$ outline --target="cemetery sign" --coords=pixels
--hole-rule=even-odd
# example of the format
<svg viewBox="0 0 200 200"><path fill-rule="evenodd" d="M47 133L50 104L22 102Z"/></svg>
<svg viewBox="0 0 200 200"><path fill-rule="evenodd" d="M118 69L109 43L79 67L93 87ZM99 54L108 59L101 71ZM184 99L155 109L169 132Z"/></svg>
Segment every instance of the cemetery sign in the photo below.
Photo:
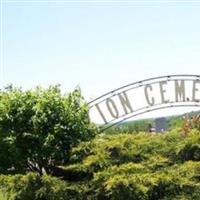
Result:
<svg viewBox="0 0 200 200"><path fill-rule="evenodd" d="M153 78L148 79L129 84L125 86L121 87L103 95L92 101L88 103L90 110L90 116L93 121L99 124L105 125L105 127L109 127L114 125L120 122L138 115L155 110L173 107L200 106L200 75L171 75L169 76L165 76Z"/></svg>

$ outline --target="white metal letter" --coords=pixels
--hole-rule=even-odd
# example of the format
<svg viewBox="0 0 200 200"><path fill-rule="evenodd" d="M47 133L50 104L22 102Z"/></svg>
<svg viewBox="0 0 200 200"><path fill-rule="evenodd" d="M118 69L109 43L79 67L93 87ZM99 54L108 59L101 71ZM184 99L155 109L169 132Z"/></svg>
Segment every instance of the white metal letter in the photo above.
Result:
<svg viewBox="0 0 200 200"><path fill-rule="evenodd" d="M99 106L99 104L97 104L95 105L100 115L105 123L108 123L104 115Z"/></svg>
<svg viewBox="0 0 200 200"><path fill-rule="evenodd" d="M148 92L149 91L147 90L152 91L152 86L148 84L146 85L145 86L144 90L147 103L151 106L153 106L155 104L155 100L153 96L151 99L152 100L150 100Z"/></svg>
<svg viewBox="0 0 200 200"><path fill-rule="evenodd" d="M160 87L161 101L163 103L168 103L169 101L170 100L166 100L164 95L166 92L166 90L162 87L167 84L167 81L162 81L160 82L159 83Z"/></svg>
<svg viewBox="0 0 200 200"><path fill-rule="evenodd" d="M109 112L113 118L118 118L119 117L119 113L115 103L111 98L107 98L106 103L107 107L109 111Z"/></svg>
<svg viewBox="0 0 200 200"><path fill-rule="evenodd" d="M178 80L175 80L175 98L177 99L175 99L177 103L180 99L180 101L185 101L185 97L186 99L185 94L185 81L183 80L181 80L179 84Z"/></svg>
<svg viewBox="0 0 200 200"><path fill-rule="evenodd" d="M200 80L194 80L193 83L193 87L192 96L192 100L196 102L199 102L200 100L200 99L197 99L196 96L196 92L200 91L199 90L199 87L198 89L197 84L200 84Z"/></svg>
<svg viewBox="0 0 200 200"><path fill-rule="evenodd" d="M130 102L126 93L127 92L123 92L123 94L121 93L118 94L119 98L125 113L127 114L131 112L133 112L133 110L131 106Z"/></svg>

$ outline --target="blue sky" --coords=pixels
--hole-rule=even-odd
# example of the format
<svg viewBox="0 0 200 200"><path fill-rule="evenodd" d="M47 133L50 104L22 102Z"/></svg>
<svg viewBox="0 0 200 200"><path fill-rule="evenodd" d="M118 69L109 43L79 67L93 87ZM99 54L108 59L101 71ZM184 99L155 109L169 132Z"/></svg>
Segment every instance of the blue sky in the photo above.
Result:
<svg viewBox="0 0 200 200"><path fill-rule="evenodd" d="M101 3L97 2L89 3L84 2L74 3L65 2L61 3L45 3L16 1L16 2L3 0L3 14L3 62L1 78L1 87L11 83L16 86L21 86L24 88L32 88L37 85L41 85L45 87L54 84L61 84L63 92L70 92L79 84L86 99L94 98L108 91L129 83L151 77L172 74L200 74L200 2L184 2L168 3L161 1L157 2L145 2L141 3L119 2Z"/></svg>

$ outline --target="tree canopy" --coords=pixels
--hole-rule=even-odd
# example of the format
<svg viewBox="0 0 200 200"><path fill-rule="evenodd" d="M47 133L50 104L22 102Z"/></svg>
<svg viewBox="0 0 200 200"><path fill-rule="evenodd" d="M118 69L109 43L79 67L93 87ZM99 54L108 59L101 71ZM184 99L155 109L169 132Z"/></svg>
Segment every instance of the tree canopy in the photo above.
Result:
<svg viewBox="0 0 200 200"><path fill-rule="evenodd" d="M95 133L95 126L90 121L88 114L88 108L86 103L81 95L80 89L77 89L66 95L62 94L59 86L52 86L47 89L43 89L39 87L33 90L22 91L24 90L10 86L0 92L0 173L35 171L41 174L44 171L51 174L51 167L64 164L68 161L70 152L72 147L82 141L88 140L94 137Z"/></svg>

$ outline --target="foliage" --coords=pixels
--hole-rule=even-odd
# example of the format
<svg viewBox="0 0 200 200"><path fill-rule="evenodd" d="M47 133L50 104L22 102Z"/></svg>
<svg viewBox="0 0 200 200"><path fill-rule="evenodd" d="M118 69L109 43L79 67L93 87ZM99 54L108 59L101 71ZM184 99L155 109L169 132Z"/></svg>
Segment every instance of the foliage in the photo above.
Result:
<svg viewBox="0 0 200 200"><path fill-rule="evenodd" d="M0 92L0 172L3 173L19 172L23 173L27 171L36 171L41 174L45 171L51 174L51 166L61 165L67 162L69 159L71 148L79 143L93 138L95 134L95 127L90 122L88 114L88 108L81 94L79 88L67 95L62 95L58 86L50 87L47 89L37 88L33 90L24 91L18 88L14 88L11 86Z"/></svg>
<svg viewBox="0 0 200 200"><path fill-rule="evenodd" d="M174 129L168 133L155 135L144 133L134 134L103 135L90 142L84 143L73 149L71 160L72 165L66 167L67 170L72 167L77 170L82 170L86 172L90 178L92 184L88 186L88 193L90 198L99 199L111 199L116 200L120 199L124 200L129 199L143 200L172 199L200 199L200 186L199 182L200 178L200 163L198 150L192 150L186 147L198 146L200 142L200 132L193 130L187 138L180 129ZM187 159L183 158L187 153ZM89 175L93 170L93 176ZM88 165L88 159L90 160Z"/></svg>
<svg viewBox="0 0 200 200"><path fill-rule="evenodd" d="M47 175L43 175L42 177L37 174L33 173L29 173L26 175L22 175L4 176L0 176L1 188L3 200L28 200L26 199L33 200L59 200L80 199L83 197L80 191L84 191L85 187L80 182L79 186L74 184L69 183Z"/></svg>
<svg viewBox="0 0 200 200"><path fill-rule="evenodd" d="M132 124L126 129L128 133L121 132L117 134L104 134L96 135L94 125L90 123L87 106L82 98L79 89L67 95L62 95L58 87L51 87L45 90L40 88L25 92L20 89L10 87L0 93L0 199L5 200L119 200L200 200L200 139L199 120L194 120L186 135L182 126L184 123L180 120L174 119L170 121L171 126L170 131L162 134L153 134L145 132L137 132L141 129L132 132L132 130L138 127Z"/></svg>
<svg viewBox="0 0 200 200"><path fill-rule="evenodd" d="M195 129L200 130L200 115L195 115L191 117L187 116L184 117L182 128L185 134L188 134L189 133L191 129Z"/></svg>
<svg viewBox="0 0 200 200"><path fill-rule="evenodd" d="M46 175L40 176L37 174L30 173L26 175L0 175L0 191L4 191L8 198L12 200L24 200L28 199L49 200L65 199L70 200L126 200L130 199L141 200L169 200L173 199L186 200L200 200L200 160L199 156L200 132L197 130L192 130L189 135L185 136L181 129L175 129L167 133L154 135L147 133L110 135L100 135L90 141L80 143L78 146L73 148L70 160L70 164L60 167L65 171L65 180Z"/></svg>
<svg viewBox="0 0 200 200"><path fill-rule="evenodd" d="M150 130L153 126L153 120L149 119L144 120L132 121L124 122L116 126L114 126L110 128L105 131L108 134L125 133L130 133L145 132L149 132Z"/></svg>
<svg viewBox="0 0 200 200"><path fill-rule="evenodd" d="M152 132L155 126L155 120L153 119L145 119L141 120L123 122L104 131L107 134L125 133L129 133L148 132ZM199 130L200 130L200 113L199 111L193 112L192 110L192 112L185 114L181 115L173 116L166 117L167 126L168 130L172 130L176 128L182 128L184 131L189 132L191 128L192 129L195 128Z"/></svg>

